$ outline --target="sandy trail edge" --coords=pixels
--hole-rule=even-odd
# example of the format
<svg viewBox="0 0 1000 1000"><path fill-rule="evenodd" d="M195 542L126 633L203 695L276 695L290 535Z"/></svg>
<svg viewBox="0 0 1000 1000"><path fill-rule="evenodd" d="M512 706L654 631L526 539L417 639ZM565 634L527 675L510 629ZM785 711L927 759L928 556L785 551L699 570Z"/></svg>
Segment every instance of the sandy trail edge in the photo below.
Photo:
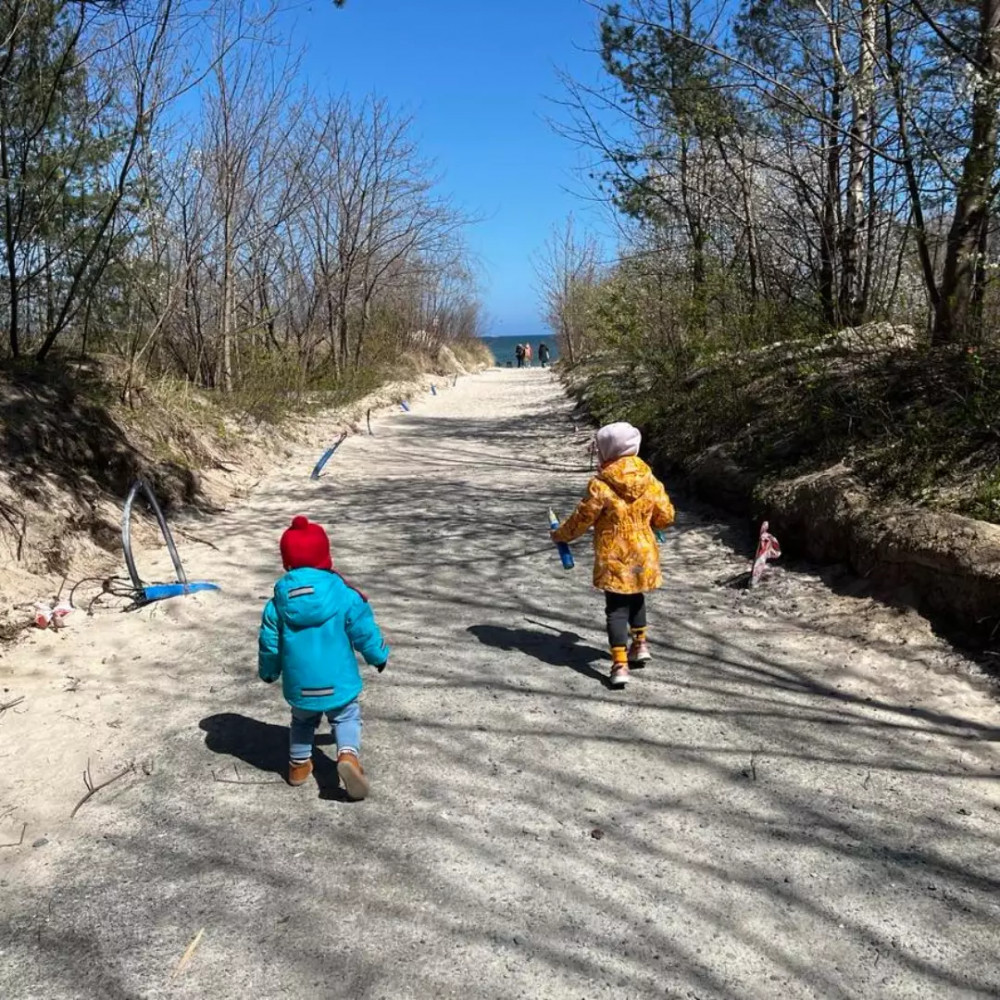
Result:
<svg viewBox="0 0 1000 1000"><path fill-rule="evenodd" d="M64 477L36 469L25 483L16 467L0 468L0 503L6 500L14 514L13 527L23 527L23 535L12 531L12 525L0 518L0 635L31 627L35 603L67 597L76 581L90 577L76 595L85 606L99 590L101 578L123 571L118 537L122 503L92 481L86 468L76 469L71 464ZM137 454L154 452L162 447L195 449L188 459L198 487L190 509L216 511L246 498L282 459L306 459L314 449L317 456L345 430L364 434L366 412L376 420L399 409L396 401L450 389L456 376L469 374L448 348L439 351L440 371L408 375L386 383L360 399L339 407L326 407L323 393L308 399L313 412L299 414L273 425L216 413L218 423L211 429L197 419L186 431L191 439L174 440L162 426L156 430L115 406L108 416L106 459L120 449ZM133 527L136 544L162 545L153 518L135 517ZM192 541L173 521L182 545ZM0 643L0 675L7 645ZM174 419L183 422L184 417L174 410ZM156 402L147 406L156 414Z"/></svg>
<svg viewBox="0 0 1000 1000"><path fill-rule="evenodd" d="M6 592L32 595L16 607L15 616L29 623L35 600L50 601L62 582L61 597L69 598L76 580L83 580L74 597L77 607L60 633L27 627L14 645L0 645L0 706L24 698L21 703L0 717L0 844L19 839L22 829L30 842L46 836L65 819L86 789L82 777L89 765L95 783L133 762L148 769L150 758L136 728L129 723L124 697L136 667L153 648L170 646L163 634L147 626L163 617L199 619L204 598L155 605L134 615L142 624L126 626L120 613L129 601L99 596L102 578L128 576L119 550L116 558L103 551L75 559L68 578L9 573L0 576L0 605ZM202 472L200 504L170 518L170 526L189 579L207 579L228 585L216 576L211 545L224 548L214 532L226 529L226 519L211 511L253 509L253 498L261 488L280 492L282 481L309 474L325 449L346 434L364 434L368 414L374 424L400 411L397 399L419 400L422 396L453 391L461 376L455 373L424 373L384 384L371 393L342 407L320 410L279 427L268 427L245 438L238 466ZM158 527L139 502L132 523L133 548L140 573L146 581L173 580L175 574ZM39 793L35 774L3 763L12 759L11 746L25 759L44 761L48 772L43 795ZM121 511L106 505L116 525ZM95 617L87 620L84 609L93 607ZM60 738L52 741L53 725Z"/></svg>
<svg viewBox="0 0 1000 1000"><path fill-rule="evenodd" d="M0 853L0 995L7 997L572 997L986 997L1000 992L997 964L1000 712L989 688L916 618L830 594L815 577L779 572L766 592L749 599L714 585L745 565L726 544L727 528L684 511L663 555L669 583L654 604L654 663L622 695L605 689L600 600L589 590L586 546L577 573L564 575L540 525L550 502L567 511L586 479L566 400L546 373L494 371L378 424L376 438L350 438L320 483L307 479L313 450L291 456L240 508L196 527L220 547L185 550L190 573L220 580L225 592L80 624L61 636L41 634L4 661L4 688L25 676L49 692L0 718L0 841L30 822L26 845ZM285 757L285 707L252 677L256 621L275 574L277 534L300 509L329 524L338 563L367 589L396 650L385 676L367 675L365 757L376 791L359 807L338 802L328 745L318 755L318 784L292 791L277 781ZM78 775L89 757L97 781L131 759L146 764L64 820L83 789ZM185 973L167 980L188 943L202 927L205 936Z"/></svg>

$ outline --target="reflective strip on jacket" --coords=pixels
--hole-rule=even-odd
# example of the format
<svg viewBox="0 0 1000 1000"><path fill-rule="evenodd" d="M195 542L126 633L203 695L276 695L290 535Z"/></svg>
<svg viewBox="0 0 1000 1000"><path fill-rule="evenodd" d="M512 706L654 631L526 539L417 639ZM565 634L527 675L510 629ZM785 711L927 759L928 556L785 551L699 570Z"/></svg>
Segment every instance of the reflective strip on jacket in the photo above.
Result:
<svg viewBox="0 0 1000 1000"><path fill-rule="evenodd" d="M261 680L271 682L281 677L284 697L292 707L316 711L326 711L344 706L361 693L362 682L355 651L373 666L387 661L389 649L376 624L372 610L366 599L334 572L300 567L289 572L275 583L274 596L265 607L260 628L258 670Z"/></svg>

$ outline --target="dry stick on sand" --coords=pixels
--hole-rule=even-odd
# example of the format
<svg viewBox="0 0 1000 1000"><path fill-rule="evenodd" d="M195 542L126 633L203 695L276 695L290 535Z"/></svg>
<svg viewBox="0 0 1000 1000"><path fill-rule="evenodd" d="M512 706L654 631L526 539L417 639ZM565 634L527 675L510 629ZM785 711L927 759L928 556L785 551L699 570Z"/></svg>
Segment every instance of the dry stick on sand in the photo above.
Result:
<svg viewBox="0 0 1000 1000"><path fill-rule="evenodd" d="M234 496L239 499L244 499L248 497L258 485L259 486L262 480L258 480L247 486L238 488L233 491Z"/></svg>
<svg viewBox="0 0 1000 1000"><path fill-rule="evenodd" d="M187 947L181 958L172 972L168 981L175 979L184 969L190 961L198 947L204 933L205 928L203 926L197 933Z"/></svg>
<svg viewBox="0 0 1000 1000"><path fill-rule="evenodd" d="M70 819L74 818L78 810L96 793L127 774L135 772L135 764L133 761L121 771L105 781L98 785L94 786L90 768L90 762L88 758L87 768L83 775L84 782L88 790L87 792L74 808L70 815Z"/></svg>
<svg viewBox="0 0 1000 1000"><path fill-rule="evenodd" d="M15 555L16 561L21 562L23 555L23 547L26 534L27 522L27 517L24 511L19 511L10 505L0 501L0 515L17 534ZM14 521L18 516L21 520L20 529Z"/></svg>
<svg viewBox="0 0 1000 1000"><path fill-rule="evenodd" d="M285 784L281 778L243 779L234 761L233 766L235 777L231 778L222 776L213 771L213 778L216 782L248 785Z"/></svg>
<svg viewBox="0 0 1000 1000"><path fill-rule="evenodd" d="M20 704L25 700L25 696L21 696L5 703L0 704L0 716L9 709L15 707Z"/></svg>
<svg viewBox="0 0 1000 1000"><path fill-rule="evenodd" d="M4 848L17 847L21 846L23 843L28 825L26 821L22 827L22 828L19 840L15 842L0 844L0 849Z"/></svg>
<svg viewBox="0 0 1000 1000"><path fill-rule="evenodd" d="M216 551L220 551L217 545L211 541L187 532L183 529L175 526L172 530L183 537L196 543L205 545Z"/></svg>

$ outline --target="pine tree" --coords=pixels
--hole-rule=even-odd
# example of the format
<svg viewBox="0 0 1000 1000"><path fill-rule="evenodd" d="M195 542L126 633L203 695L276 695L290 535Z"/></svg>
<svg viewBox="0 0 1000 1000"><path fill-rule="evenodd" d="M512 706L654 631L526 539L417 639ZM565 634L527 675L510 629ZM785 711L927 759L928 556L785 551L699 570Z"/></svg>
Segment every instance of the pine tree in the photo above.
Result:
<svg viewBox="0 0 1000 1000"><path fill-rule="evenodd" d="M0 237L3 259L0 274L0 322L6 326L10 353L16 357L34 343L44 355L61 332L70 326L109 258L113 230L112 219L122 196L111 177L129 139L127 125L115 119L107 93L97 93L80 54L90 14L83 5L47 0L0 3L0 200Z"/></svg>

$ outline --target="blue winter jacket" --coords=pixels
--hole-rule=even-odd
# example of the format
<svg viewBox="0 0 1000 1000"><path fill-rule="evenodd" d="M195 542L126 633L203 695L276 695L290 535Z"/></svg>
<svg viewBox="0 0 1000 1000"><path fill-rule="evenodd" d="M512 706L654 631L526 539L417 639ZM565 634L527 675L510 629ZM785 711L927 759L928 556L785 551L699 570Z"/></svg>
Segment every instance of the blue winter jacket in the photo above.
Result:
<svg viewBox="0 0 1000 1000"><path fill-rule="evenodd" d="M264 609L259 635L259 677L269 683L282 676L284 697L291 706L307 710L324 711L340 708L359 696L362 686L355 650L372 666L387 662L389 650L375 622L372 610L366 599L334 572L300 567L289 572L275 583L273 598Z"/></svg>

